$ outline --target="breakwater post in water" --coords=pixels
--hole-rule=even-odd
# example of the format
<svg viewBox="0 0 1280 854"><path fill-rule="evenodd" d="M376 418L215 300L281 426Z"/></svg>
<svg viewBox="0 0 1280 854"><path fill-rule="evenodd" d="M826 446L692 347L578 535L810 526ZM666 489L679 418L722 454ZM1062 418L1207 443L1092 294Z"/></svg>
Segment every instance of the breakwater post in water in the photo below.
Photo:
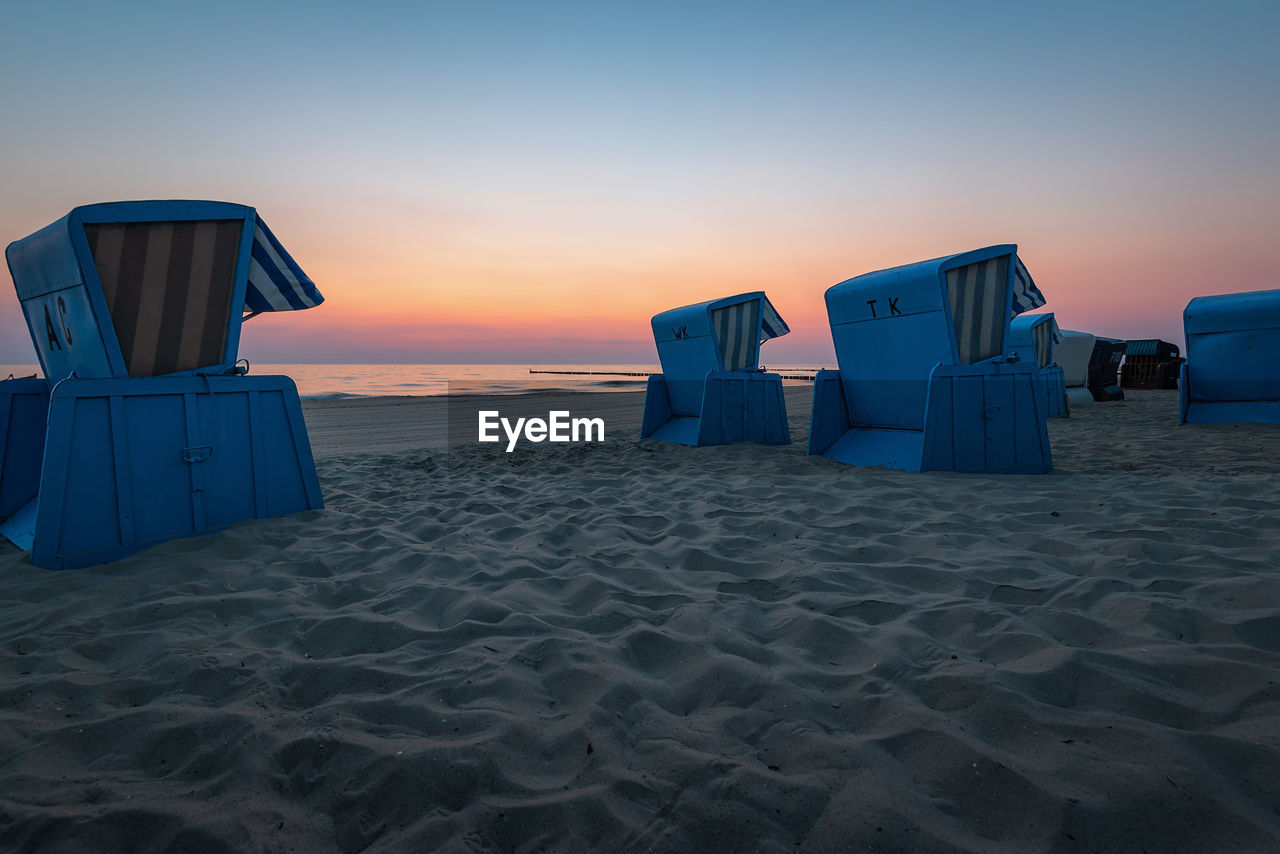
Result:
<svg viewBox="0 0 1280 854"><path fill-rule="evenodd" d="M529 369L530 374L586 375L632 376L639 377L646 377L651 376L652 372L604 371L543 370L536 369ZM779 374L782 379L813 381L817 371L809 373L793 374Z"/></svg>

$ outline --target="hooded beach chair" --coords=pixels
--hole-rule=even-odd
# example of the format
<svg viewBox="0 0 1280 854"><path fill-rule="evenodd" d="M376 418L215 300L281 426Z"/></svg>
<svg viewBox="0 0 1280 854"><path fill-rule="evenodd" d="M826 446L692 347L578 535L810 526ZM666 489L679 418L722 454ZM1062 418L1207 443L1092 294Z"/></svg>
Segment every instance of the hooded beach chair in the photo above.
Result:
<svg viewBox="0 0 1280 854"><path fill-rule="evenodd" d="M1189 302L1183 313L1187 360L1181 366L1180 385L1180 423L1254 422L1280 424L1280 290L1264 291L1197 297Z"/></svg>
<svg viewBox="0 0 1280 854"><path fill-rule="evenodd" d="M1010 356L1016 355L1020 360L1034 363L1039 367L1038 386L1045 400L1047 417L1066 416L1066 392L1063 371L1056 361L1056 345L1063 340L1052 312L1037 314L1023 314L1013 318L1010 325L1009 342L1005 349Z"/></svg>
<svg viewBox="0 0 1280 854"><path fill-rule="evenodd" d="M690 445L707 445L746 441L774 444L789 444L790 438L780 376L758 368L761 342L787 334L790 330L762 292L752 292L669 310L653 317L651 323L663 373L649 376L641 436Z"/></svg>
<svg viewBox="0 0 1280 854"><path fill-rule="evenodd" d="M858 276L829 288L825 296L839 370L817 373L808 451L854 465L875 465L912 471L931 470L1036 473L1051 469L1044 397L1035 393L1039 366L1033 361L1013 361L1004 354L1011 316L1045 304L1013 245L1000 245Z"/></svg>
<svg viewBox="0 0 1280 854"><path fill-rule="evenodd" d="M1088 370L1087 386L1096 403L1124 399L1124 393L1119 383L1119 373L1126 347L1125 340L1096 336Z"/></svg>
<svg viewBox="0 0 1280 854"><path fill-rule="evenodd" d="M139 201L86 205L7 248L6 258L45 378L0 383L0 506L1 532L30 553L35 565L59 570L110 561L160 541L209 532L246 519L281 515L323 506L296 387L287 376L248 376L236 363L241 323L259 312L308 309L324 299L251 207L210 201Z"/></svg>
<svg viewBox="0 0 1280 854"><path fill-rule="evenodd" d="M1178 378L1182 361L1177 345L1158 339L1133 339L1125 342L1125 357L1120 373L1120 384L1122 388L1171 390L1178 388Z"/></svg>
<svg viewBox="0 0 1280 854"><path fill-rule="evenodd" d="M1087 390L1088 367L1095 343L1095 336L1089 333L1071 330L1061 330L1062 339L1054 349L1054 359L1062 369L1066 393L1070 408L1077 408L1093 404L1094 400L1092 394Z"/></svg>

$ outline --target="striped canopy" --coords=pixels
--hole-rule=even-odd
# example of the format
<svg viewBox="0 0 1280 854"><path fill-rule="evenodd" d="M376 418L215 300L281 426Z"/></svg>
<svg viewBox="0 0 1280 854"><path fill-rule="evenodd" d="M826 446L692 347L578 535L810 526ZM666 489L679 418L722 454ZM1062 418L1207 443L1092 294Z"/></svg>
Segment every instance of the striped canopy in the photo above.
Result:
<svg viewBox="0 0 1280 854"><path fill-rule="evenodd" d="M789 327L776 311L767 298L761 298L762 311L761 342L788 334Z"/></svg>
<svg viewBox="0 0 1280 854"><path fill-rule="evenodd" d="M996 316L991 313L991 306L1003 302L1010 255L1001 255L982 261L948 270L946 276L956 335L959 359L962 363L971 364L998 354L1000 350L1002 329ZM1014 253L1014 273L1011 317L1046 304L1045 297L1035 284L1021 259Z"/></svg>
<svg viewBox="0 0 1280 854"><path fill-rule="evenodd" d="M711 313L713 325L720 348L723 369L727 371L738 371L757 368L756 344L789 333L790 329L765 296L761 295L729 305L713 309ZM751 340L758 334L758 340Z"/></svg>
<svg viewBox="0 0 1280 854"><path fill-rule="evenodd" d="M235 219L88 222L83 226L119 346L130 376L158 376L217 364L224 356L231 319L237 259L244 221ZM320 292L260 219L256 217L243 312L255 313L310 308L324 301Z"/></svg>
<svg viewBox="0 0 1280 854"><path fill-rule="evenodd" d="M1015 316L1045 305L1047 300L1037 287L1021 259L1017 259L1015 270L1012 315Z"/></svg>
<svg viewBox="0 0 1280 854"><path fill-rule="evenodd" d="M278 241L262 219L258 217L256 221L244 307L244 311L253 313L307 309L319 305L324 299L315 285Z"/></svg>

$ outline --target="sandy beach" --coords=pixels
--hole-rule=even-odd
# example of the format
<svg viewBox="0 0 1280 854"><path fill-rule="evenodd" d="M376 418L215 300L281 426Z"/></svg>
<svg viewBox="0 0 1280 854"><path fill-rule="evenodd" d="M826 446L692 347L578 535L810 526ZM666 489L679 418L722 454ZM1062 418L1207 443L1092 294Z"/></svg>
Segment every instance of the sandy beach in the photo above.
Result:
<svg viewBox="0 0 1280 854"><path fill-rule="evenodd" d="M111 565L58 573L37 569L9 543L0 548L0 849L8 851L382 852L1273 851L1280 848L1280 428L1262 425L1176 426L1177 392L1139 392L1050 421L1055 471L1041 476L918 474L848 467L806 455L810 390L787 389L793 445L690 448L637 439L644 394L544 395L489 404L580 411L606 419L605 442L551 449L481 447L439 397L309 401L304 407L327 508L161 545Z"/></svg>

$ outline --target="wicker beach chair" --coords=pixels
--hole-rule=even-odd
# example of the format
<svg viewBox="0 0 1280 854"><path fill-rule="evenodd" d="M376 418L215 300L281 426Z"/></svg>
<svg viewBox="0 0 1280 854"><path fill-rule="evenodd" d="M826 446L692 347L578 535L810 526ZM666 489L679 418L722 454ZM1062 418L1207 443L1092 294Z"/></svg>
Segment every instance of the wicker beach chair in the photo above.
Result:
<svg viewBox="0 0 1280 854"><path fill-rule="evenodd" d="M1120 384L1122 388L1171 390L1178 388L1178 378L1183 360L1176 345L1159 339L1132 339L1126 341L1124 362L1121 367Z"/></svg>

